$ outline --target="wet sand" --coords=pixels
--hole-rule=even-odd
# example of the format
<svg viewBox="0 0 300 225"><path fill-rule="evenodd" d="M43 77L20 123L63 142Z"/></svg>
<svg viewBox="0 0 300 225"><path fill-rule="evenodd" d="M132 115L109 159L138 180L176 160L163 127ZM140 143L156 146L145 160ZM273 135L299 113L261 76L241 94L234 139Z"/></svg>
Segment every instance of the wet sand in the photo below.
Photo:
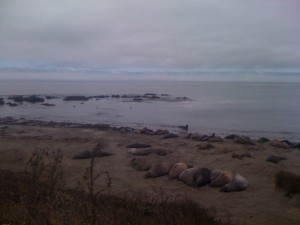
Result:
<svg viewBox="0 0 300 225"><path fill-rule="evenodd" d="M179 138L162 139L162 136L141 134L137 132L124 132L124 130L107 129L59 127L20 125L8 125L6 129L2 123L0 137L0 161L1 169L7 169L15 171L20 171L24 170L27 160L36 148L48 148L52 150L60 149L64 151L63 166L67 186L72 188L85 185L82 177L89 164L89 160L76 160L71 158L76 154L92 148L99 142L104 144L104 150L112 153L115 155L95 159L95 171L100 172L108 171L111 177L112 185L111 190L113 194L122 195L129 193L149 193L160 196L162 190L168 195L179 198L186 195L206 206L215 208L218 217L226 219L228 217L238 224L256 225L281 224L300 224L300 194L290 198L284 197L284 192L276 189L274 179L277 172L281 170L286 170L300 175L300 149L286 149L270 146L269 142L261 144L249 145L238 144L229 139L219 143L210 143L215 147L208 150L198 150L199 142L185 138L186 134L179 134ZM242 175L249 181L249 187L244 191L227 193L219 192L220 188L205 186L200 188L187 186L179 180L169 180L168 176L148 179L144 178L146 172L135 170L130 164L131 160L137 157L145 157L151 161L181 161L196 166L229 170ZM149 144L155 147L164 147L172 150L172 153L166 156L151 155L145 156L135 156L128 154L127 145L137 142ZM284 156L288 159L275 164L265 160L272 154ZM96 184L96 190L106 189L106 177L101 177ZM241 154L250 153L251 157L245 157L241 159L231 157L233 153Z"/></svg>

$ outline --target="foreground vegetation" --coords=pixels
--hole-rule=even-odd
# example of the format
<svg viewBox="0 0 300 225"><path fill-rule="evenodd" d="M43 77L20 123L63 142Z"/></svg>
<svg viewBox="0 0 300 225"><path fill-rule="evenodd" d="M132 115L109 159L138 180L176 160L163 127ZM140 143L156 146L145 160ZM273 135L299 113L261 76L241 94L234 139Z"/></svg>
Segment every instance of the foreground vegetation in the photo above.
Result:
<svg viewBox="0 0 300 225"><path fill-rule="evenodd" d="M63 157L62 151L59 150L51 152L43 149L38 149L28 161L25 171L18 173L4 170L0 170L0 224L28 224L39 225L43 224L50 225L67 225L71 224L75 225L84 224L124 225L128 224L133 225L137 224L141 225L145 224L150 225L155 224L190 225L224 225L225 223L214 218L214 211L203 208L200 204L185 197L172 198L165 195L162 190L160 197L146 195L124 196L114 196L108 192L105 194L94 189L94 184L97 179L106 178L102 181L107 183L107 187L110 191L110 187L111 182L109 173L105 172L98 174L94 174L94 157L91 158L90 165L86 170L83 177L86 183L86 190L72 189L67 189L64 184L63 172L61 168L61 164ZM94 152L101 151L101 145L96 145Z"/></svg>

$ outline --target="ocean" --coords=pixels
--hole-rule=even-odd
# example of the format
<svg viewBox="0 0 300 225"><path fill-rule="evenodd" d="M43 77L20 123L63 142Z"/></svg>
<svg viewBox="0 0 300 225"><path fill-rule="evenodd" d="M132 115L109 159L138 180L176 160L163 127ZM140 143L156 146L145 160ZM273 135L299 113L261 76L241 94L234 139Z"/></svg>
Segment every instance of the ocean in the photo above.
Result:
<svg viewBox="0 0 300 225"><path fill-rule="evenodd" d="M38 103L23 103L15 107L4 105L0 106L0 117L10 116L15 118L19 118L86 123L106 123L116 126L127 126L137 128L147 127L153 129L162 128L176 131L178 126L189 124L189 132L212 133L223 135L234 133L255 137L265 136L271 138L289 139L295 141L300 141L300 83L258 82L179 81L131 80L60 81L48 80L0 80L0 95L6 102L9 95L53 95L60 98L47 100L45 102L56 105L51 107L42 105ZM93 99L86 101L62 101L63 97L69 95L83 95L87 96L98 95L111 95L115 94L124 95L134 94L141 95L146 93L154 93L160 96L167 94L173 97L188 97L189 101L125 101L120 98L104 98L99 100Z"/></svg>

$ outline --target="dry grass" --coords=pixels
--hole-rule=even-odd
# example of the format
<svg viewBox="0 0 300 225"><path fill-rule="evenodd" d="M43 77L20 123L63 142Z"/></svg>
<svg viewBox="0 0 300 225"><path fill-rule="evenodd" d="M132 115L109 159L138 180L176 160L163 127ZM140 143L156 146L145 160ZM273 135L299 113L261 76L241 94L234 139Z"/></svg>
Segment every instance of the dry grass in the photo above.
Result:
<svg viewBox="0 0 300 225"><path fill-rule="evenodd" d="M40 224L53 225L67 225L71 224L76 225L98 224L113 225L141 225L145 224L150 225L164 224L181 225L220 225L229 224L216 219L214 210L203 208L200 204L185 197L179 198L171 198L165 195L162 190L160 196L147 196L143 195L125 196L121 197L108 194L100 194L95 191L92 183L99 177L93 173L93 159L91 159L91 164L85 175L89 192L65 188L63 184L63 176L60 165L62 158L62 153L60 150L50 153L46 150L39 149L32 156L28 162L26 172L17 173L3 170L0 170L0 224L8 224L12 225L19 224L42 225ZM97 146L94 151L99 151L100 146ZM108 178L108 185L112 182Z"/></svg>

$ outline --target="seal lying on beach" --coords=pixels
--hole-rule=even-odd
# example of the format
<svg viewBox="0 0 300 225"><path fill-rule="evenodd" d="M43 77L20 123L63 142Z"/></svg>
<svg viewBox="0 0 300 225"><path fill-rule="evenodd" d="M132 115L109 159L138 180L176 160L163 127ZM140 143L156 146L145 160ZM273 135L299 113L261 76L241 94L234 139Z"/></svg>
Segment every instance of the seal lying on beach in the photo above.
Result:
<svg viewBox="0 0 300 225"><path fill-rule="evenodd" d="M113 155L113 154L108 152L102 151L96 151L96 152L92 150L86 150L81 153L74 156L73 155L73 159L88 159L92 157L94 153L94 157L104 157Z"/></svg>
<svg viewBox="0 0 300 225"><path fill-rule="evenodd" d="M216 169L211 172L210 181L210 185L214 187L221 186L222 186L228 183L232 180L234 176L232 172L230 171L224 170L220 170Z"/></svg>
<svg viewBox="0 0 300 225"><path fill-rule="evenodd" d="M146 171L150 169L152 163L151 160L148 159L148 157L142 157L138 158L133 158L130 163L131 166L137 170L142 171Z"/></svg>
<svg viewBox="0 0 300 225"><path fill-rule="evenodd" d="M275 183L276 187L286 191L288 192L284 195L287 197L293 197L296 193L300 191L300 175L295 174L287 171L279 171L276 175L275 179Z"/></svg>
<svg viewBox="0 0 300 225"><path fill-rule="evenodd" d="M143 156L151 154L156 154L162 156L168 155L168 154L172 153L172 151L166 148L156 147L151 147L147 148L143 148L139 149L133 148L128 150L128 153L131 154L139 156Z"/></svg>
<svg viewBox="0 0 300 225"><path fill-rule="evenodd" d="M239 174L235 174L232 180L233 181L231 181L223 186L220 190L222 192L228 192L241 191L245 190L248 186L248 181L243 177Z"/></svg>
<svg viewBox="0 0 300 225"><path fill-rule="evenodd" d="M186 164L184 163L180 163L181 162L177 163L174 163L169 172L169 177L170 179L174 179L178 178L178 177L181 173L182 172L188 168Z"/></svg>
<svg viewBox="0 0 300 225"><path fill-rule="evenodd" d="M172 165L171 163L165 162L160 162L162 163L157 163L153 164L149 170L145 175L146 178L155 178L161 176L167 175L168 174L170 169Z"/></svg>
<svg viewBox="0 0 300 225"><path fill-rule="evenodd" d="M179 180L183 181L185 184L189 185L193 185L202 186L210 182L210 170L206 168L193 167L185 170L179 175Z"/></svg>

